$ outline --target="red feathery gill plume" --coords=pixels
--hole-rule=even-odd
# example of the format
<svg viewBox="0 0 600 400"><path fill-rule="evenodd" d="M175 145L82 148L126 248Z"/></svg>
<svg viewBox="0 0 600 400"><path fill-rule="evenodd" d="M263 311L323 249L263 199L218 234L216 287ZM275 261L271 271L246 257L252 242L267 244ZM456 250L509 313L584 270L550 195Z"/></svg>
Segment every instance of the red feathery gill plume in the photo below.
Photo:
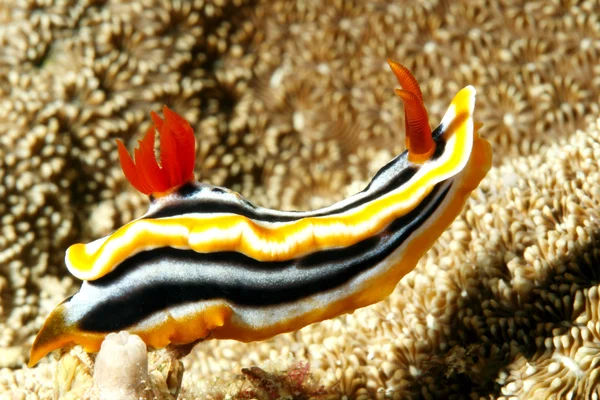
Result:
<svg viewBox="0 0 600 400"><path fill-rule="evenodd" d="M151 112L153 124L139 142L139 146L134 151L134 161L121 141L117 140L119 156L122 169L128 181L139 191L148 195L160 195L168 192L195 178L193 174L195 159L195 139L193 130L188 122L164 105L163 110L164 119L160 118L155 112ZM160 144L160 167L157 161L154 148L155 138L155 130L159 132Z"/></svg>

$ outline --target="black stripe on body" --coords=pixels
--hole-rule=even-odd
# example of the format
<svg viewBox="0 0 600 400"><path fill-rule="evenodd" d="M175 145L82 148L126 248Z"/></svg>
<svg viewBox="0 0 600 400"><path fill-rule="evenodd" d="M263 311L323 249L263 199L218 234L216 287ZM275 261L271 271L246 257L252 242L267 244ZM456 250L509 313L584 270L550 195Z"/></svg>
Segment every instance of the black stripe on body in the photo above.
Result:
<svg viewBox="0 0 600 400"><path fill-rule="evenodd" d="M409 213L397 219L378 234L352 246L318 252L292 260L277 262L261 262L235 252L197 253L191 250L164 248L143 252L128 259L112 272L97 280L85 282L79 293L73 297L71 306L78 307L78 296L91 300L96 304L90 304L82 299L79 328L85 331L106 332L125 329L160 311L170 307L204 300L223 299L233 304L257 307L265 307L292 302L337 288L379 264L397 248L436 211L450 189L452 182L447 181L438 184L422 203Z"/></svg>
<svg viewBox="0 0 600 400"><path fill-rule="evenodd" d="M333 205L324 209L307 212L292 211L284 212L258 207L242 197L226 189L204 184L192 183L185 185L178 190L180 201L168 202L156 210L145 215L143 219L150 219L180 216L192 213L229 213L243 216L253 220L273 223L280 222L291 222L301 218L326 216L339 214L361 206L387 194L408 182L418 171L419 167L408 163L406 150L380 169L366 187L354 196L354 200L340 206ZM441 126L434 133L434 137L439 138L436 142L436 150L431 160L435 160L443 154L446 142L441 139ZM211 192L213 198L208 198L198 195L200 191ZM216 194L219 198L214 198Z"/></svg>

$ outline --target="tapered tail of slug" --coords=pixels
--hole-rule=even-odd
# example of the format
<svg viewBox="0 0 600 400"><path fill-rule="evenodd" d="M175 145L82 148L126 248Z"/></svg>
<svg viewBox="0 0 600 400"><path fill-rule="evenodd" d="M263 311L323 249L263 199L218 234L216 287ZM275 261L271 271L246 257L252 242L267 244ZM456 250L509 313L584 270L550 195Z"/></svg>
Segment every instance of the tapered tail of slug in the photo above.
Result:
<svg viewBox="0 0 600 400"><path fill-rule="evenodd" d="M38 333L31 348L28 366L32 367L38 363L42 358L52 351L63 347L71 343L81 344L87 351L97 351L105 335L103 334L89 333L83 334L69 316L71 298L68 298L54 308L50 315L47 318L42 328Z"/></svg>
<svg viewBox="0 0 600 400"><path fill-rule="evenodd" d="M30 351L29 367L33 367L42 358L48 353L65 345L69 342L68 337L69 327L66 319L68 299L57 306L47 318L42 328L37 335Z"/></svg>

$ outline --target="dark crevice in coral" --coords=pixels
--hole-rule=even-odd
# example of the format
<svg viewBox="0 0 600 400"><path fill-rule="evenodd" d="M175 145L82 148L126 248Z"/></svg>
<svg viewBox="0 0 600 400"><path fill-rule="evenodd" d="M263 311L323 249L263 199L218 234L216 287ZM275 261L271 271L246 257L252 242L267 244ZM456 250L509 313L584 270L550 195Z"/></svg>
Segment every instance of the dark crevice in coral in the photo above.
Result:
<svg viewBox="0 0 600 400"><path fill-rule="evenodd" d="M548 350L536 347L536 338L542 336L548 338L564 334L573 326L578 316L561 309L548 309L548 305L552 304L548 296L565 297L564 285L576 285L576 292L595 286L599 283L597 279L588 279L600 275L600 258L588 262L587 257L600 247L600 241L596 240L576 249L563 259L558 259L549 266L550 269L563 265L576 265L582 277L575 282L565 277L567 272L551 271L532 291L526 302L514 303L514 309L502 307L500 315L513 323L502 326L495 321L499 318L498 308L493 309L493 321L486 315L490 309L490 304L496 297L488 279L480 279L477 296L472 297L458 308L452 320L453 332L447 340L454 345L446 352L434 354L428 364L432 367L427 374L432 378L442 375L446 378L441 381L431 380L427 381L435 388L434 393L444 393L448 385L459 388L464 397L455 393L448 393L448 399L468 398L467 393L489 398L496 398L502 395L501 390L503 384L497 380L502 372L508 372L507 368L516 358L519 353L529 360L533 360ZM482 328L477 329L464 324L460 314L469 315L470 320L476 319ZM482 276L489 270L490 265L476 265ZM506 304L503 299L498 298L496 304ZM468 357L456 357L457 351ZM503 329L511 329L511 333L503 332ZM462 310L468 310L471 312L466 314ZM484 304L480 299L487 299ZM578 271L567 271L571 274ZM523 332L520 336L514 333Z"/></svg>

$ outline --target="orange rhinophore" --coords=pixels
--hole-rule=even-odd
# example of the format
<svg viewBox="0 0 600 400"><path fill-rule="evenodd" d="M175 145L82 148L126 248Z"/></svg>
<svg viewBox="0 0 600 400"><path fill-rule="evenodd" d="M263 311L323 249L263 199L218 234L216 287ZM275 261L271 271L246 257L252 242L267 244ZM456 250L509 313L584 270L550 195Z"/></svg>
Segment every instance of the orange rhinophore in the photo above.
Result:
<svg viewBox="0 0 600 400"><path fill-rule="evenodd" d="M417 81L408 69L401 64L391 60L387 60L399 83L403 89L396 89L395 92L403 100L405 109L405 139L406 147L409 152L409 160L417 163L421 163L429 159L435 150L435 146L428 121L428 115L423 103L422 94Z"/></svg>
<svg viewBox="0 0 600 400"><path fill-rule="evenodd" d="M163 108L164 120L152 111L151 116L154 123L147 131L134 152L134 162L121 141L117 140L118 149L121 166L128 181L139 191L148 195L160 195L169 192L187 182L195 180L193 175L195 156L195 139L193 131L189 123L176 113L165 106ZM155 136L155 130L159 131L160 143L160 167L158 164L154 148Z"/></svg>

